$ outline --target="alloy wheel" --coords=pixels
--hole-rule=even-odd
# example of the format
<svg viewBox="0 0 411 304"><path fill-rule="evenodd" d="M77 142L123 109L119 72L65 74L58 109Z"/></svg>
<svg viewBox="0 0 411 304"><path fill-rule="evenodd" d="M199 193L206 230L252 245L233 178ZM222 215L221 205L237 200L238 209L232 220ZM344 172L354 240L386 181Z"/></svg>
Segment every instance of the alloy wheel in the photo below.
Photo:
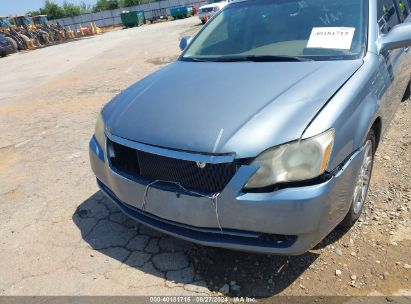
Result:
<svg viewBox="0 0 411 304"><path fill-rule="evenodd" d="M367 196L368 189L370 181L372 168L373 156L373 145L371 140L367 140L365 147L365 151L359 174L356 185L354 191L353 206L353 210L356 215L361 211Z"/></svg>

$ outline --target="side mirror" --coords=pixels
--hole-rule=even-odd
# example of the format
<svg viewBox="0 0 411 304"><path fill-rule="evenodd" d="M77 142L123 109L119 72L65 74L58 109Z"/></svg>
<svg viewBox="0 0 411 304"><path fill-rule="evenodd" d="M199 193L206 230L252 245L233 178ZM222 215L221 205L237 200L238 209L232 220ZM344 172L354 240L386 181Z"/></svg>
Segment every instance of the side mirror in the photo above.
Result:
<svg viewBox="0 0 411 304"><path fill-rule="evenodd" d="M181 51L182 51L187 47L190 42L191 42L192 38L191 36L184 36L180 41L179 46Z"/></svg>
<svg viewBox="0 0 411 304"><path fill-rule="evenodd" d="M382 36L379 45L379 52L380 54L388 50L397 49L399 48L411 46L411 23L407 23L399 24L393 27L390 32Z"/></svg>

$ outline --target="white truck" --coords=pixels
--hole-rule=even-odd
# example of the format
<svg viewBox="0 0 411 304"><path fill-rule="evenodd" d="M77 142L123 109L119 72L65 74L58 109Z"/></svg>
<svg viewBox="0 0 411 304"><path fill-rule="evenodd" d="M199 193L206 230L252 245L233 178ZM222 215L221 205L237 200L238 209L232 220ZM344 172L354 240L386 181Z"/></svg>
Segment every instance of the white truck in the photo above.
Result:
<svg viewBox="0 0 411 304"><path fill-rule="evenodd" d="M210 3L199 8L198 13L199 18L204 25L210 18L211 18L220 10L230 3L233 0L226 0L220 1L216 0L218 1L210 1Z"/></svg>

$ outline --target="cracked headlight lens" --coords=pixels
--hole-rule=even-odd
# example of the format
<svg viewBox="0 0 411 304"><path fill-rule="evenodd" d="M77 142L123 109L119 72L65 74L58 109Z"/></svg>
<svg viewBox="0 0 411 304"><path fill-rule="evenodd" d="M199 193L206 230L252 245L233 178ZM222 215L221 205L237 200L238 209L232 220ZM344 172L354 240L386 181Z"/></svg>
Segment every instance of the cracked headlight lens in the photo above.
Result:
<svg viewBox="0 0 411 304"><path fill-rule="evenodd" d="M103 117L101 113L100 113L97 120L95 128L95 137L101 148L104 149L105 141L105 125Z"/></svg>
<svg viewBox="0 0 411 304"><path fill-rule="evenodd" d="M280 183L308 180L319 176L324 173L327 167L333 144L335 133L332 129L313 137L275 147L268 150L256 157L252 163L260 167L249 180L245 186L246 189L261 188Z"/></svg>

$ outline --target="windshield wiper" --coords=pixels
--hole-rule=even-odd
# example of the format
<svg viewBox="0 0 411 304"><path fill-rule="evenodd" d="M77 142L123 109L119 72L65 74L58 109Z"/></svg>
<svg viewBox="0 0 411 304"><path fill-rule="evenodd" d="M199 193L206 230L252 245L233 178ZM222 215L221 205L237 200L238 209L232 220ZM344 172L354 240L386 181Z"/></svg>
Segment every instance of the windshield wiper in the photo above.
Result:
<svg viewBox="0 0 411 304"><path fill-rule="evenodd" d="M178 60L184 61L195 62L204 62L215 61L208 58L191 57L183 57Z"/></svg>
<svg viewBox="0 0 411 304"><path fill-rule="evenodd" d="M217 57L184 57L180 59L184 61L201 62L240 62L244 61L263 62L293 62L314 61L310 58L296 56L274 55L247 55L247 56Z"/></svg>
<svg viewBox="0 0 411 304"><path fill-rule="evenodd" d="M209 61L226 62L248 61L259 62L294 62L309 61L313 61L313 59L303 57L293 56L288 56L268 55L250 55L246 56L225 57L215 58Z"/></svg>

